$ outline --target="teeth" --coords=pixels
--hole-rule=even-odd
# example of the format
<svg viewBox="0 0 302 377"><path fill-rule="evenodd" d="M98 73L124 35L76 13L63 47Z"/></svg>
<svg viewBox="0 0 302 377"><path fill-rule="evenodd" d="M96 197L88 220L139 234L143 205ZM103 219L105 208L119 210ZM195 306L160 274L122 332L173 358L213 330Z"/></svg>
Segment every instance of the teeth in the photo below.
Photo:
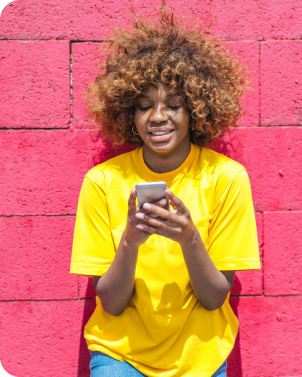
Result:
<svg viewBox="0 0 302 377"><path fill-rule="evenodd" d="M164 135L170 133L170 131L165 131L167 132L153 132L150 134L158 136L160 135Z"/></svg>

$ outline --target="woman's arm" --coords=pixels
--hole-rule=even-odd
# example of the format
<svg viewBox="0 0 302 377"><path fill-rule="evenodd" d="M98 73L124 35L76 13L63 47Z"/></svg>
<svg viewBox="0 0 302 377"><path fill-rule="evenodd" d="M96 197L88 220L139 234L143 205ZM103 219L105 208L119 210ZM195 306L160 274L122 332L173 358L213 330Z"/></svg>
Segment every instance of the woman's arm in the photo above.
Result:
<svg viewBox="0 0 302 377"><path fill-rule="evenodd" d="M195 294L204 307L208 310L215 310L221 307L225 301L226 297L232 286L234 278L235 271L219 271L214 264L211 259L198 231L196 235L192 237L192 241L181 244L181 246L188 271L192 287Z"/></svg>
<svg viewBox="0 0 302 377"><path fill-rule="evenodd" d="M103 309L108 313L114 316L120 315L124 310L128 304L132 296L134 287L135 273L139 246L131 243L127 238L125 231L123 234L114 259L106 273L102 277L94 276L93 280L97 296L100 298Z"/></svg>
<svg viewBox="0 0 302 377"><path fill-rule="evenodd" d="M135 273L138 255L139 246L145 242L149 238L150 234L143 232L136 227L143 222L135 217L137 209L136 204L136 190L132 188L128 202L128 215L126 228L122 236L113 261L107 271L102 277L96 276L93 277L93 282L97 296L100 298L103 309L108 313L114 316L120 315L124 310L128 304L133 294L135 279ZM158 201L153 205L158 206Z"/></svg>
<svg viewBox="0 0 302 377"><path fill-rule="evenodd" d="M193 222L189 211L181 201L170 190L166 190L167 195L171 201L175 211L171 212L161 208L155 207L150 204L144 205L144 209L149 213L155 213L165 220L160 221L145 214L139 213L135 215L146 223L139 228L151 234L158 234L169 238L179 243L182 249L185 261L188 271L192 287L195 294L203 306L208 310L214 310L220 308L223 304L229 291L232 287L235 271L219 271L212 261L197 229Z"/></svg>

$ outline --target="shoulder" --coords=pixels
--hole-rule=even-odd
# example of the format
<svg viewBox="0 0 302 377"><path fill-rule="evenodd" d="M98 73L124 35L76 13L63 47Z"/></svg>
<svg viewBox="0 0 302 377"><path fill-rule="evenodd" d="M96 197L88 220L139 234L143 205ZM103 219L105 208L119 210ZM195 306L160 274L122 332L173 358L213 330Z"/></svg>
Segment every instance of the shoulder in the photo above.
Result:
<svg viewBox="0 0 302 377"><path fill-rule="evenodd" d="M203 148L201 152L202 158L204 163L210 171L214 174L219 175L221 174L225 176L235 176L240 172L245 170L244 166L238 162L228 157L209 148Z"/></svg>
<svg viewBox="0 0 302 377"><path fill-rule="evenodd" d="M248 175L244 166L238 162L230 158L211 149L207 148L203 148L201 152L202 160L204 166L208 173L212 176L213 180L212 181L216 191L222 191L227 190L227 188L234 184L240 184L244 182L249 186L249 179Z"/></svg>
<svg viewBox="0 0 302 377"><path fill-rule="evenodd" d="M209 148L203 148L201 151L202 165L203 163L204 168L207 172L213 176L215 182L219 182L220 183L225 182L229 182L233 181L237 177L247 177L247 173L244 166L238 162L232 159Z"/></svg>
<svg viewBox="0 0 302 377"><path fill-rule="evenodd" d="M106 178L114 177L114 179L118 179L119 175L121 176L127 170L131 169L131 166L135 165L134 161L136 157L137 152L137 148L135 150L125 153L110 159L102 163L97 165L91 169L85 174L85 178L95 183L102 185L102 184Z"/></svg>

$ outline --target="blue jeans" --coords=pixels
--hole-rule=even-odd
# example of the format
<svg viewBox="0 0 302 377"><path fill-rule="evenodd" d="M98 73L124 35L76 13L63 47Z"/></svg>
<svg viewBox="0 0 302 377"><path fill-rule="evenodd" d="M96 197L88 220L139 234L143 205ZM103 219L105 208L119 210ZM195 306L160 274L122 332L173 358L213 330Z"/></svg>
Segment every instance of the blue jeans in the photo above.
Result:
<svg viewBox="0 0 302 377"><path fill-rule="evenodd" d="M90 363L91 377L147 377L141 373L128 363L124 361L120 361L112 358L106 354L96 351L90 351L92 358ZM214 373L212 377L226 377L227 362L225 361L219 369Z"/></svg>

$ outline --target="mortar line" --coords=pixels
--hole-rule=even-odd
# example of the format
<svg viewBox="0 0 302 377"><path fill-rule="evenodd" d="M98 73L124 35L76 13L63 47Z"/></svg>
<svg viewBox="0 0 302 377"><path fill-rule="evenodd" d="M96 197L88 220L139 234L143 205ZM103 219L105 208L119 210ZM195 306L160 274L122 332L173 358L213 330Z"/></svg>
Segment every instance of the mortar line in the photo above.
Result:
<svg viewBox="0 0 302 377"><path fill-rule="evenodd" d="M72 124L74 118L73 113L73 89L72 72L72 44L70 41L69 46L69 70L70 68L69 77L70 81L69 85L70 99L70 114L69 123Z"/></svg>
<svg viewBox="0 0 302 377"><path fill-rule="evenodd" d="M73 299L37 299L9 300L0 300L1 303L8 302L66 302L75 301L73 302L81 301L90 300L88 301L95 300L96 295L93 297L85 297ZM283 297L302 297L302 294L294 295L283 294L279 294L277 295L230 295L230 297L235 298L245 297L250 298L257 297L261 297L265 299L267 297L272 297L276 298Z"/></svg>
<svg viewBox="0 0 302 377"><path fill-rule="evenodd" d="M263 211L263 214L270 213L268 214L273 213L289 213L287 212L294 213L300 213L302 212L301 208L300 210L295 210L290 209L286 210L279 210L267 211Z"/></svg>
<svg viewBox="0 0 302 377"><path fill-rule="evenodd" d="M289 128L298 127L296 128L300 127L301 129L301 125L297 124L293 125L289 125L283 124L281 125L262 125L259 127L264 128L283 128L287 127ZM247 128L257 128L255 127L244 127ZM241 128L243 128L242 126Z"/></svg>
<svg viewBox="0 0 302 377"><path fill-rule="evenodd" d="M84 39L82 40L78 39L74 40L67 38L53 38L49 37L51 38L33 38L29 39L15 38L0 38L0 41L63 41L75 43L85 43L90 42L95 43L110 42L113 40L93 40L95 39L88 40ZM278 42L283 41L301 41L302 39L302 38L282 38L278 39L270 38L266 38L262 39L224 39L224 41L242 42L247 41L254 41L261 42L274 41ZM162 0L163 5L165 5L165 0Z"/></svg>
<svg viewBox="0 0 302 377"><path fill-rule="evenodd" d="M19 217L73 217L77 215L75 214L36 214L38 215L33 214L21 215L16 214L12 215L0 215L0 218L4 218Z"/></svg>
<svg viewBox="0 0 302 377"><path fill-rule="evenodd" d="M28 214L24 215L20 214L8 215L0 215L0 218L23 217L61 217L68 216L72 217L76 216L76 213L73 214L71 213L68 214ZM302 210L286 210L282 211L264 211L266 212L259 211L255 211L255 213L259 213L263 215L265 212L266 213L302 213ZM262 245L264 248L264 216L263 216L262 229L263 234Z"/></svg>
<svg viewBox="0 0 302 377"><path fill-rule="evenodd" d="M284 294L268 295L264 295L260 294L258 295L230 295L230 297L264 297L262 298L271 297L302 297L302 294Z"/></svg>
<svg viewBox="0 0 302 377"><path fill-rule="evenodd" d="M259 87L258 92L259 99L258 100L258 107L259 113L258 126L261 126L261 42L258 42L258 50L259 66L259 70L258 87Z"/></svg>
<svg viewBox="0 0 302 377"><path fill-rule="evenodd" d="M96 298L94 297L90 298L86 298L68 299L33 299L15 300L0 300L0 302L56 302L60 301L64 302L73 301L93 300Z"/></svg>
<svg viewBox="0 0 302 377"><path fill-rule="evenodd" d="M70 44L83 43L108 43L113 41L111 40L70 40Z"/></svg>
<svg viewBox="0 0 302 377"><path fill-rule="evenodd" d="M239 297L263 297L263 295L261 294L256 294L254 295L230 295L230 297L236 297L234 298Z"/></svg>
<svg viewBox="0 0 302 377"><path fill-rule="evenodd" d="M51 130L67 130L70 128L68 127L52 127L48 128L34 127L0 127L0 130L33 130L42 130L46 131Z"/></svg>
<svg viewBox="0 0 302 377"><path fill-rule="evenodd" d="M97 40L93 39L89 40L83 39L84 40L78 39L72 39L66 38L62 39L58 38L45 38L47 39L39 38L26 39L18 38L0 38L0 41L23 41L27 42L34 41L32 42L38 41L62 41L74 43L85 43L90 42L95 43L110 42L113 40Z"/></svg>
<svg viewBox="0 0 302 377"><path fill-rule="evenodd" d="M45 128L39 127L0 127L0 131L12 130L16 131L21 130L38 130L49 131L64 130L68 130L71 128L69 127L48 127L50 128L44 127ZM242 126L238 129L252 130L255 129L276 128L294 128L299 129L297 128L302 128L302 125L266 125L264 126L259 126L255 127L245 126L247 127ZM80 128L77 130L82 131L91 131L91 129L87 128Z"/></svg>

